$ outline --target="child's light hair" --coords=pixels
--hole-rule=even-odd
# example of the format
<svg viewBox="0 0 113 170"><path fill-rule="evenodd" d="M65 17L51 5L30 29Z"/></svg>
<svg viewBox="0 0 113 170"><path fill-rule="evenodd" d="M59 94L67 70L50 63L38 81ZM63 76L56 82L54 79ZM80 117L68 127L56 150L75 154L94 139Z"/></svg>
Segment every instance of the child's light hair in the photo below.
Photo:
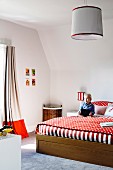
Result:
<svg viewBox="0 0 113 170"><path fill-rule="evenodd" d="M90 98L91 101L92 99L92 98L91 94L86 94L85 92L84 97L85 98Z"/></svg>

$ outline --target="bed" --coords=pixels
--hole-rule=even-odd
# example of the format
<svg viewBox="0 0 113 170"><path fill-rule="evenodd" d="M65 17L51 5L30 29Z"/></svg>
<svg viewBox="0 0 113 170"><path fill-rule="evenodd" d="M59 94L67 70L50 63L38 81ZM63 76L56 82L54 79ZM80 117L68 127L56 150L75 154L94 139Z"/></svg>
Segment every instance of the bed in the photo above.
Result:
<svg viewBox="0 0 113 170"><path fill-rule="evenodd" d="M51 155L65 158L84 162L100 165L106 166L113 167L113 124L112 126L113 120L113 105L111 102L105 101L95 101L97 102L93 102L95 106L96 113L94 117L79 117L79 116L55 118L47 121L42 122L37 125L36 132L36 152L47 154Z"/></svg>

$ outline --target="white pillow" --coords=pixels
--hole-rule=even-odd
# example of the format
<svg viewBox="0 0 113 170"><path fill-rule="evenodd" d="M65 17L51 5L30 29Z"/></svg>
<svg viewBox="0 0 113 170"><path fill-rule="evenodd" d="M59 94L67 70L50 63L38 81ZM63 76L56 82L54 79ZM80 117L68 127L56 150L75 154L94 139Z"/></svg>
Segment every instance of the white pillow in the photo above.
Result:
<svg viewBox="0 0 113 170"><path fill-rule="evenodd" d="M109 116L113 117L113 104L112 104L108 106L105 112L105 116Z"/></svg>
<svg viewBox="0 0 113 170"><path fill-rule="evenodd" d="M94 105L95 109L95 114L96 114L99 115L97 114L104 115L107 108L107 106L104 106Z"/></svg>

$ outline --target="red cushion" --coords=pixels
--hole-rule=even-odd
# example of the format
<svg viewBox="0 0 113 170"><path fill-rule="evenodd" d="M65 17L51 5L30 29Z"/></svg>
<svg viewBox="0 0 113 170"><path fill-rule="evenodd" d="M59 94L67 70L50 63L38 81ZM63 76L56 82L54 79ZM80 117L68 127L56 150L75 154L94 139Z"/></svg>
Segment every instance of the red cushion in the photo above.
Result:
<svg viewBox="0 0 113 170"><path fill-rule="evenodd" d="M18 135L21 135L23 139L24 138L25 138L29 136L25 126L24 119L20 119L22 120L13 121L12 126L13 124L14 133Z"/></svg>
<svg viewBox="0 0 113 170"><path fill-rule="evenodd" d="M25 138L29 136L27 131L26 128L24 121L24 119L20 119L22 120L19 120L11 122L7 122L7 125L11 126L12 124L13 132L14 134L21 135L22 138ZM5 121L4 120L3 125L5 125Z"/></svg>

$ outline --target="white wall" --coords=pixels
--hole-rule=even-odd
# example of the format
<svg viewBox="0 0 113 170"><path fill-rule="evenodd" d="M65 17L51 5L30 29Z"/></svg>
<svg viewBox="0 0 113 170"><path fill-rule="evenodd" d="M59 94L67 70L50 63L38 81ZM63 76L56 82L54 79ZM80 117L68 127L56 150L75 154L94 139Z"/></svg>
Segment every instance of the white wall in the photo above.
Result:
<svg viewBox="0 0 113 170"><path fill-rule="evenodd" d="M38 33L34 30L24 27L8 22L0 20L0 38L6 38L11 39L12 43L16 48L17 71L18 79L20 102L21 106L22 114L25 119L28 130L31 131L35 127L38 122L42 120L42 106L44 103L48 103L50 98L51 103L62 104L63 106L63 115L65 115L68 110L78 109L79 103L77 100L77 91L83 91L92 93L93 100L113 100L113 86L112 88L113 80L113 39L112 41L113 33L113 20L108 20L104 21L104 36L101 40L93 41L78 41L72 40L70 36L71 32L71 25L66 25L59 27L53 28L49 28L38 30ZM36 77L37 83L36 87L25 87L25 68L27 67L36 69Z"/></svg>
<svg viewBox="0 0 113 170"><path fill-rule="evenodd" d="M21 107L22 115L25 120L27 127L28 131L34 130L38 122L42 121L42 105L49 102L50 94L50 71L48 63L42 46L38 35L38 32L32 29L29 29L25 27L14 24L10 22L0 20L0 39L5 38L9 39L12 41L12 45L16 47L16 56L17 74L19 91L20 103ZM29 86L31 87L26 87L25 84L25 68L27 67L31 69L31 68L35 68L36 70L36 85L35 87Z"/></svg>
<svg viewBox="0 0 113 170"><path fill-rule="evenodd" d="M63 115L65 115L68 110L78 109L79 103L77 100L77 91L83 91L87 92L92 93L93 100L108 100L113 101L113 48L113 20L103 20L104 32L104 36L101 40L87 41L78 41L71 39L70 35L71 35L71 25L66 25L59 27L45 29L39 30L39 35L49 64L51 69L51 103L63 104Z"/></svg>

